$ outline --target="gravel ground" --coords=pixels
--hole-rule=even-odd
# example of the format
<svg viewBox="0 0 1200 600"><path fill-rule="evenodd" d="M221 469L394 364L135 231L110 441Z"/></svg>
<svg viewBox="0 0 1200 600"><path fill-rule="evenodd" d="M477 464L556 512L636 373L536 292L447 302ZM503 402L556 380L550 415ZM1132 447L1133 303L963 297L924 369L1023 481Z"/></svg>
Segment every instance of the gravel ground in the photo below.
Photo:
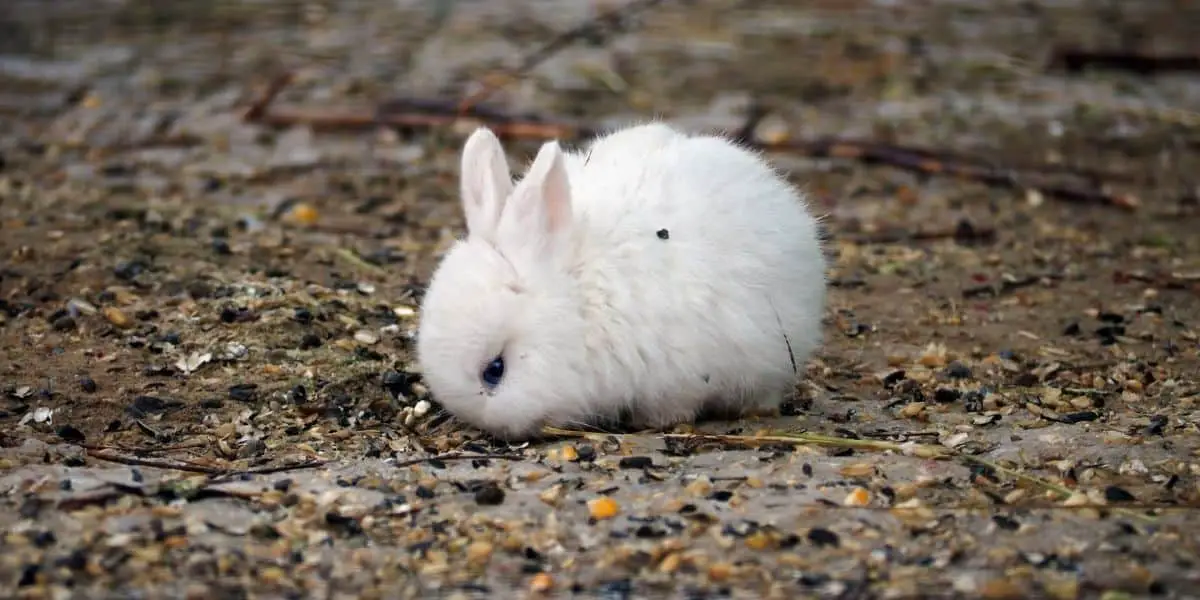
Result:
<svg viewBox="0 0 1200 600"><path fill-rule="evenodd" d="M842 145L833 158L771 153L827 217L834 261L826 341L782 414L732 422L708 421L666 432L567 433L517 447L496 443L448 418L421 384L411 353L421 291L440 253L463 230L456 194L458 150L469 125L350 129L244 118L245 110L281 71L295 75L268 113L373 115L376 105L401 96L454 100L610 3L517 0L353 2L11 2L0 16L0 494L0 596L25 598L764 597L1200 598L1200 434L1200 200L1200 116L1200 77L1194 72L1147 74L1047 68L1047 58L1059 47L1200 55L1200 7L1184 1L1134 3L667 1L568 46L487 100L493 107L604 126L654 115L694 129L739 130L752 106L764 109L754 139L780 144L829 136L954 152L1010 176L993 185L940 173L953 159L930 155L915 171L868 163ZM529 159L535 139L512 144L514 161ZM1063 186L1102 191L1071 200Z"/></svg>

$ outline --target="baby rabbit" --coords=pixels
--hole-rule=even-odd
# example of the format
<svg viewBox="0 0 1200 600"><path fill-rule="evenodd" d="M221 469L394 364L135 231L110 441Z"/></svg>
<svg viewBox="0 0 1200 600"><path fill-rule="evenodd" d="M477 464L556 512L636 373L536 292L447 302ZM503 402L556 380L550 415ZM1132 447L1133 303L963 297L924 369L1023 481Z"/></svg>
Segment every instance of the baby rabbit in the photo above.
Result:
<svg viewBox="0 0 1200 600"><path fill-rule="evenodd" d="M718 136L685 134L659 122L638 125L603 136L578 153L565 152L556 141L544 143L521 180L514 184L500 141L488 128L477 129L464 144L461 160L461 199L469 234L453 246L436 269L422 304L416 353L424 378L435 399L456 417L500 438L517 441L536 435L543 426L596 426L623 418L628 425L660 429L695 419L701 412L731 415L775 409L794 387L799 370L820 341L826 291L826 267L817 224L800 195L758 155Z"/></svg>

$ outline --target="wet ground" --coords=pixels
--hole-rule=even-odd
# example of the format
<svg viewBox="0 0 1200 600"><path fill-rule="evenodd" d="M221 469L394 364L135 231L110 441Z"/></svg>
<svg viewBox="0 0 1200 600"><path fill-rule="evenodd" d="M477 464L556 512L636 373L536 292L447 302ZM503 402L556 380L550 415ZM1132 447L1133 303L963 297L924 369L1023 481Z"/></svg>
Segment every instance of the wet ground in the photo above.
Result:
<svg viewBox="0 0 1200 600"><path fill-rule="evenodd" d="M780 144L829 136L945 151L909 169L867 164L847 152L771 153L827 217L834 260L825 345L783 415L628 435L568 437L508 448L448 420L421 385L411 356L420 294L441 250L463 230L455 193L459 145L472 125L347 128L244 119L246 109L281 72L295 75L267 112L313 117L337 113L370 119L379 104L399 97L454 100L611 3L509 1L279 2L7 2L0 13L0 519L0 595L7 597L525 597L913 597L1058 598L1195 597L1200 580L1200 433L1196 429L1200 395L1200 117L1200 74L1050 69L1048 59L1061 47L1200 56L1200 6L1187 2L1102 3L664 2L620 23L621 33L585 35L488 99L491 107L605 126L655 115L694 129L740 130L752 105L765 109L753 139ZM942 173L968 155L1001 182L989 184ZM513 160L526 161L537 140L512 144Z"/></svg>

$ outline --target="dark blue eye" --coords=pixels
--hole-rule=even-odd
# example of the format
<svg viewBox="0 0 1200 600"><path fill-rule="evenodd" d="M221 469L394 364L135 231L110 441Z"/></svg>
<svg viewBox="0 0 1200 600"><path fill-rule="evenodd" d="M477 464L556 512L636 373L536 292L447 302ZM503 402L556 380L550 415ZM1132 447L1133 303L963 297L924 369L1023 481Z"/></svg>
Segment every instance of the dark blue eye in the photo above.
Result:
<svg viewBox="0 0 1200 600"><path fill-rule="evenodd" d="M481 373L482 379L487 386L493 388L499 385L504 375L505 368L504 361L502 356L498 356L491 360Z"/></svg>

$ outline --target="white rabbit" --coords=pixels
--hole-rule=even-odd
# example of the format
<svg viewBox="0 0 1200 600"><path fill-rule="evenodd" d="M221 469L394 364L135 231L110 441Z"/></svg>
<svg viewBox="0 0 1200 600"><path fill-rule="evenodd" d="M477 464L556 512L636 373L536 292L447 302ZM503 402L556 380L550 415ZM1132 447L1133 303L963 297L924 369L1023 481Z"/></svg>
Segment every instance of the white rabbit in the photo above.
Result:
<svg viewBox="0 0 1200 600"><path fill-rule="evenodd" d="M713 135L687 135L661 123L637 125L600 138L577 153L564 152L556 141L543 144L521 181L514 185L501 144L491 130L478 128L465 143L461 161L461 196L469 234L452 247L434 273L422 304L417 349L422 374L435 399L457 418L507 440L535 436L543 425L580 426L609 424L623 417L628 425L661 428L693 420L702 412L732 415L775 409L793 388L799 371L821 340L826 288L826 267L816 220L808 213L804 198L755 153Z"/></svg>

